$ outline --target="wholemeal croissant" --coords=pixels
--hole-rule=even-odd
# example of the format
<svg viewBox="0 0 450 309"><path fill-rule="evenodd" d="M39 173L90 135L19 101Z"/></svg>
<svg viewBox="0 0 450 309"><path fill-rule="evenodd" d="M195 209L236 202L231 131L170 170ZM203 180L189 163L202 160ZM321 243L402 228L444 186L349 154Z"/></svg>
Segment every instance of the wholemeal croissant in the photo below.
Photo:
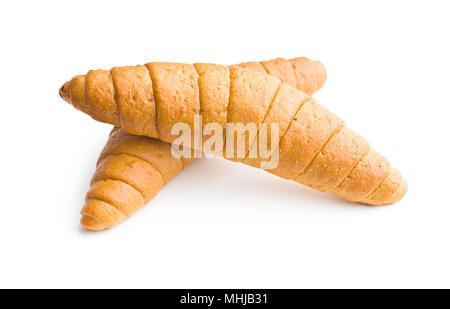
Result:
<svg viewBox="0 0 450 309"><path fill-rule="evenodd" d="M111 132L108 141L98 159L96 171L91 181L91 187L86 196L86 202L82 210L81 224L86 228L93 230L100 230L113 227L128 217L152 199L155 194L171 179L194 159L184 158L178 159L172 156L169 144L157 139L129 134L116 126ZM304 90L311 94L323 86L326 79L326 72L322 63L310 60L304 57L288 60L280 58L259 62L250 62L239 64L239 66L269 74L291 84L300 90Z"/></svg>
<svg viewBox="0 0 450 309"><path fill-rule="evenodd" d="M349 200L374 205L393 203L401 199L406 192L407 186L400 173L391 167L385 159L369 147L364 139L346 127L341 119L318 104L313 98L272 76L235 66L228 67L212 64L149 63L144 66L114 68L110 71L90 71L87 76L77 76L61 87L60 94L65 100L95 119L119 126L129 133L158 138L169 144L178 138L170 133L173 125L181 122L187 124L193 130L196 115L225 127L225 123L262 123L279 125L279 165L270 172L287 179L291 179L321 191L330 192ZM236 158L232 159L252 165L261 163L261 158ZM251 147L255 141L247 140L247 148Z"/></svg>
<svg viewBox="0 0 450 309"><path fill-rule="evenodd" d="M185 167L191 163L193 159L187 158L176 158L171 155L171 145L157 139L129 134L116 126L111 132L107 143L98 158L96 171L91 180L91 186L86 196L86 203L82 210L81 224L85 227L92 230L100 230L113 227L131 215L154 197L159 190Z"/></svg>

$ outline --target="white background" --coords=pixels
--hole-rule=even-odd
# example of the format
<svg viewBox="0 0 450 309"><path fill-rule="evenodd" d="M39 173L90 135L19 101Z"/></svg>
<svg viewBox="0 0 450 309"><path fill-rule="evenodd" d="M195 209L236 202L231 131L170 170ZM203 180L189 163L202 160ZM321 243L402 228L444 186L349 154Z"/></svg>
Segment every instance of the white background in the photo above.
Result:
<svg viewBox="0 0 450 309"><path fill-rule="evenodd" d="M0 287L49 287L244 288L373 288L450 287L449 219L450 215L449 191L450 22L448 1L291 1L241 1L119 1L6 1L0 3L1 55L0 59L1 113ZM79 215L97 157L105 142L111 127L94 121L65 103L58 95L58 88L74 75L86 73L89 69L138 64L153 61L236 63L245 61L304 56L323 61L328 71L327 84L316 96L320 103L335 112L402 171L409 184L409 194L396 205L376 208L352 204L281 179L262 171L218 159L197 161L165 187L149 204L120 226L105 232L87 232L79 226Z"/></svg>

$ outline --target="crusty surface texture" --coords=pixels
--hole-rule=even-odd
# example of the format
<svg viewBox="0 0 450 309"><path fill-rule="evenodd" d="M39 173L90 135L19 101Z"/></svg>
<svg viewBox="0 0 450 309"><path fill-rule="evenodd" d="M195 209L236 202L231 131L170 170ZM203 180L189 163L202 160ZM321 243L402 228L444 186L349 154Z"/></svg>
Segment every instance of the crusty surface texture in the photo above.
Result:
<svg viewBox="0 0 450 309"><path fill-rule="evenodd" d="M276 77L283 83L287 84L293 87L296 87L296 76L293 67L290 62L283 58L278 58L266 61L262 61L261 64L269 75Z"/></svg>
<svg viewBox="0 0 450 309"><path fill-rule="evenodd" d="M164 181L167 182L170 180L184 168L183 161L171 155L171 145L156 139L151 139L144 136L138 136L130 134L121 129L114 129L111 134L108 141L101 153L98 160L98 164L108 156L125 154L129 156L136 157L154 167L161 175Z"/></svg>
<svg viewBox="0 0 450 309"><path fill-rule="evenodd" d="M133 66L113 68L111 72L120 119L123 129L132 134L140 134L150 136L158 136L156 124L156 112L155 101L152 88L152 80L146 67L142 65ZM88 104L91 106L94 104Z"/></svg>
<svg viewBox="0 0 450 309"><path fill-rule="evenodd" d="M260 74L254 75L253 71L237 67L230 67L230 95L227 113L227 123L246 125L250 123L258 125L263 122L266 114L269 109L277 91L281 84L279 80L266 74ZM254 139L250 137L248 131L245 132L244 156L240 158L237 157L237 132L234 130L234 152L233 159L238 160L244 160L250 146Z"/></svg>
<svg viewBox="0 0 450 309"><path fill-rule="evenodd" d="M194 125L194 116L199 114L200 110L200 104L198 84L198 74L193 65L174 63L147 63L146 66L148 67L153 84L154 95L158 103L156 121L157 129L161 140L168 142L172 142L178 137L171 134L172 127L177 123L182 122L188 124L193 133ZM152 137L159 137L142 132L138 133L130 132L130 133L146 135Z"/></svg>
<svg viewBox="0 0 450 309"><path fill-rule="evenodd" d="M84 76L79 76L73 79L72 95L79 109L89 114L96 120L129 127L134 131L134 124L147 135L158 136L156 121L156 103L153 92L153 84L147 66L121 67L111 70L91 70L87 75L87 82ZM99 157L96 171L91 181L92 186L100 186L112 191L105 196L119 194L113 190L136 190L144 196L144 203L152 199L160 188L194 160L194 157L177 159L170 155L170 144L155 139L130 134L117 127L111 131L109 140ZM230 68L214 64L196 63L194 67L198 74L198 90L203 127L208 123L214 122L225 128L230 91ZM289 125L289 121L306 98L305 94L295 90L288 85L282 84L264 118L265 123L280 123L280 139ZM90 230L100 230L113 227L128 217L114 205L96 198L88 198L82 212L81 224ZM283 81L290 81L290 85L297 86L292 80L293 70L286 66L290 61L279 58L263 62L253 62L237 65L273 75ZM64 84L60 92L65 100L70 100L69 89L71 82ZM109 182L100 180L112 180L121 181L130 186L111 186ZM155 119L143 127L139 122L142 117ZM144 205L138 198L132 208L138 209ZM259 158L245 163L259 167ZM119 110L124 110L123 115L119 114ZM210 137L204 135L204 140ZM257 146L257 140L252 144ZM326 74L322 78L324 82Z"/></svg>
<svg viewBox="0 0 450 309"><path fill-rule="evenodd" d="M105 179L94 183L91 187L86 196L86 200L97 199L105 202L116 207L117 210L127 217L131 216L137 209L136 205L142 205L145 201L143 195L130 185L120 180L109 179Z"/></svg>
<svg viewBox="0 0 450 309"><path fill-rule="evenodd" d="M230 72L228 68L220 65L212 64L196 63L194 66L199 76L198 80L199 84L200 112L202 123L202 133L206 125L210 123L218 123L224 131L227 120L227 108L229 100L230 90ZM209 139L210 135L204 135L203 140Z"/></svg>
<svg viewBox="0 0 450 309"><path fill-rule="evenodd" d="M387 175L378 187L370 194L361 201L362 202L371 205L381 205L387 203L393 203L401 199L406 191L406 183L401 174L397 169L391 168Z"/></svg>
<svg viewBox="0 0 450 309"><path fill-rule="evenodd" d="M190 163L192 159L178 159L171 155L171 145L157 139L134 135L127 133L122 129L114 128L98 160L96 171L91 181L91 188L86 197L86 203L82 210L81 224L85 227L92 230L101 230L115 226L131 215L154 197L159 190L171 179Z"/></svg>
<svg viewBox="0 0 450 309"><path fill-rule="evenodd" d="M303 89L304 92L310 95L317 91L325 81L326 77L326 72L325 68L321 62L317 61L312 61L305 57L300 57L298 58L288 59L294 71L296 82L296 89Z"/></svg>
<svg viewBox="0 0 450 309"><path fill-rule="evenodd" d="M245 62L235 66L237 66L248 69L254 71L262 73L266 73L265 69L260 62L252 61L250 62Z"/></svg>
<svg viewBox="0 0 450 309"><path fill-rule="evenodd" d="M86 200L86 202L81 212L82 216L81 221L81 225L86 228L92 230L102 230L113 227L122 222L122 221L128 217L116 207L102 200L90 198Z"/></svg>
<svg viewBox="0 0 450 309"><path fill-rule="evenodd" d="M278 137L278 142L280 141L288 129L291 122L291 120L308 97L305 93L298 91L294 88L286 84L281 84L278 90L270 108L265 117L263 123L267 124L267 149L272 149L272 142L271 138L272 134L271 125L274 124L278 125L279 132ZM251 149L258 154L256 158L250 157L251 150L245 160L245 164L247 164L255 167L259 167L262 160L259 151L259 133L257 139L253 141ZM276 152L279 150L278 144L273 146Z"/></svg>
<svg viewBox="0 0 450 309"><path fill-rule="evenodd" d="M388 173L390 169L390 164L385 158L372 149L370 149L367 153L358 163L355 167L340 184L338 187L333 190L334 194L341 196L351 201L357 201L361 200L375 190L376 187L381 183Z"/></svg>
<svg viewBox="0 0 450 309"><path fill-rule="evenodd" d="M154 166L143 160L126 154L122 154L118 155L110 155L108 156L100 162L93 177L92 176L91 185L101 180L108 179L119 180L128 184L142 194L145 200L150 200L163 185L165 182L161 174Z"/></svg>
<svg viewBox="0 0 450 309"><path fill-rule="evenodd" d="M212 88L202 91L198 95L194 92L208 80L219 78L217 82L221 82L226 84L227 80L221 75L226 70L223 66L208 64L195 64L194 67L185 64L161 63L146 63L151 78L148 81L142 66L115 68L109 71L101 70L92 70L86 75L77 75L60 88L59 93L62 98L81 111L88 114L98 121L109 123L125 128L131 122L130 127L134 120L127 117L121 119L121 115L127 116L132 112L127 110L130 105L138 108L137 117L142 113L152 118L152 112L156 112L156 133L154 129L155 122L148 124L136 124L136 128L128 128L128 132L140 129L135 134L159 138L159 129L166 136L162 139L175 139L165 127L167 121L177 117L184 111L186 115L195 114L200 107L197 103L197 97L201 102L201 95L210 95L214 92ZM287 60L280 58L259 62L248 62L230 66L244 68L274 76L309 95L318 91L324 84L327 76L325 68L320 61L312 61L305 57L299 57ZM199 71L206 70L208 74L205 78L201 79L195 69ZM167 101L173 101L175 107L167 109ZM134 70L141 77L127 75ZM118 70L115 74L120 77L112 79L112 72ZM161 120L158 127L158 113ZM180 102L181 97L187 102ZM136 99L142 101L135 104ZM137 107L142 104L146 108ZM222 93L218 99L223 99ZM138 89L147 85L145 89ZM213 85L219 87L220 83ZM151 87L147 86L151 82ZM157 95L161 95L158 100Z"/></svg>
<svg viewBox="0 0 450 309"><path fill-rule="evenodd" d="M86 95L87 93L86 102L86 106L92 118L99 121L110 123L116 125L120 125L120 118L116 108L116 104L114 96L115 94L113 83L110 71L104 70L90 70L86 76ZM88 103L90 102L95 102L92 104Z"/></svg>
<svg viewBox="0 0 450 309"><path fill-rule="evenodd" d="M279 164L277 168L268 171L286 179L293 179L298 175L305 170L305 169L324 146L335 132L344 126L344 122L335 115L317 103L314 99L310 98L304 103L291 120L290 125L286 133L281 139L279 147Z"/></svg>
<svg viewBox="0 0 450 309"><path fill-rule="evenodd" d="M85 113L89 113L87 106L86 93L85 88L89 88L86 84L86 75L78 75L73 78L69 84L67 83L62 87L63 93L62 98L69 98L72 105L79 110ZM111 113L110 109L106 112Z"/></svg>
<svg viewBox="0 0 450 309"><path fill-rule="evenodd" d="M323 64L319 61L312 61L305 57L298 57L287 60L283 58L278 58L259 62L253 61L239 64L238 66L260 73L266 73L280 79L282 83L288 84L304 92L309 95L313 94L321 88L325 82L327 77L326 70Z"/></svg>
<svg viewBox="0 0 450 309"><path fill-rule="evenodd" d="M287 179L293 179L324 192L333 192L344 180L348 181L348 176L365 156L369 149L368 144L354 132L345 128L344 121L320 105L312 98L307 98L292 118L283 119L290 122L279 144L280 165L270 172ZM166 63L148 63L148 67L152 81L157 116L156 123L159 136L163 142L173 142L173 137L170 132L171 127L178 122L188 123L193 130L194 116L200 113L199 75L194 65ZM279 79L240 67L233 66L229 68L230 74L229 101L227 107L227 123L260 124L264 121L281 86ZM363 197L360 202L375 205L389 203L401 197L405 187L401 173L391 168L381 184L367 196ZM313 75L314 66L303 58L290 59L299 86L298 74L304 68L304 86L308 77ZM245 135L245 146L249 148L257 137ZM241 158L237 157L236 148L233 156L227 159L245 161L245 155ZM213 80L208 87L215 88L224 85ZM155 125L155 119L150 117L145 119L147 125ZM71 97L63 93L62 97L71 101ZM215 70L224 70L224 67L217 66ZM113 75L113 81L117 92L117 84ZM139 97L133 102L144 102ZM119 115L123 114L119 103ZM372 174L366 174L366 177L372 178ZM364 181L358 185L366 185ZM346 194L338 194L345 198ZM107 203L119 202L114 200ZM63 85L62 92L66 91ZM109 186L116 185L112 182Z"/></svg>
<svg viewBox="0 0 450 309"><path fill-rule="evenodd" d="M369 145L364 139L354 132L346 127L335 133L304 171L294 180L317 190L327 192L332 190L336 187L346 178L356 165L369 150Z"/></svg>
<svg viewBox="0 0 450 309"><path fill-rule="evenodd" d="M229 69L229 96L226 111L227 122L244 124L251 123L259 124L274 116L286 128L279 143L280 165L270 172L287 179L292 179L325 192L335 192L340 196L353 200L354 196L362 193L367 185L372 182L362 178L379 178L379 171L371 168L381 162L361 165L361 161L370 159L368 144L358 135L345 127L344 123L340 118L321 106L313 99L295 89L289 89L300 98L296 102L291 102L287 95L278 97L278 93L282 87L285 92L289 84L282 84L277 78L232 65ZM201 102L200 87L200 75L194 65L165 63L148 63L150 80L143 84L152 84L156 117L133 113L137 110L148 112L145 108L150 97L135 84L132 92L136 96L131 103L120 104L118 93L122 87L117 79L131 80L131 76L116 74L112 75L115 92L116 107L106 112L110 114L106 119L118 113L122 127L124 122L133 127L130 132L155 137L147 128L155 127L159 138L164 142L172 142L174 138L170 132L171 128L175 123L184 122L193 127L194 116L200 114L201 106L211 103ZM87 198L101 201L114 206L128 217L146 201L145 196L151 194L140 190L127 179L112 179L120 172L113 173L113 168L104 168L104 172L108 171L112 176L98 181L93 184ZM390 168L379 184L366 195L360 197L357 201L372 205L391 203L401 199L406 191L407 185L398 170ZM90 95L85 93L88 88L85 84L89 82L84 76L77 76L74 83L65 84L61 89L61 96L81 110L89 114L93 109L89 106L98 103L85 100ZM315 66L304 59L289 59L296 77L296 85L306 87L308 76L314 75ZM209 78L202 92L206 93L205 87L213 89L227 87L224 78ZM298 108L293 117L291 114L293 107L287 112L280 110L284 104L298 104ZM223 66L199 65L212 70L222 71L218 75L223 77L227 69ZM256 141L246 136L246 148ZM127 113L128 121L124 115L126 109L133 109ZM356 170L359 177L351 178ZM315 77L315 85L319 80Z"/></svg>

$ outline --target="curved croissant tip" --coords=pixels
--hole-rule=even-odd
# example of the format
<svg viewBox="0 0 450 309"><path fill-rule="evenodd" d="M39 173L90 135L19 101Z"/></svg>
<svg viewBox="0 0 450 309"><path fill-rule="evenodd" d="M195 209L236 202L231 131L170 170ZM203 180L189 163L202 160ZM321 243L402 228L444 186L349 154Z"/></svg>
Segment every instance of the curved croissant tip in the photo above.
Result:
<svg viewBox="0 0 450 309"><path fill-rule="evenodd" d="M67 81L64 85L60 87L59 92L59 94L63 100L64 99L66 102L70 103L69 91L69 87L70 81Z"/></svg>
<svg viewBox="0 0 450 309"><path fill-rule="evenodd" d="M83 227L89 230L96 231L100 231L105 229L105 226L98 221L94 218L90 216L83 214L81 219L80 222Z"/></svg>

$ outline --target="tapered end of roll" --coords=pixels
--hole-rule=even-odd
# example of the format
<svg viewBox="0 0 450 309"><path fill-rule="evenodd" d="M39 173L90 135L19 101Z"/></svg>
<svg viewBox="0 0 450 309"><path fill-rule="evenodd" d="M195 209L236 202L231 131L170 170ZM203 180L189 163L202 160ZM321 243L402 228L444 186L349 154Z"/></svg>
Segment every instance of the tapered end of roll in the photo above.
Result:
<svg viewBox="0 0 450 309"><path fill-rule="evenodd" d="M77 109L87 114L86 99L86 93L85 89L86 85L85 86L86 76L84 75L78 75L73 78L62 85L59 90L59 94L65 101L73 106Z"/></svg>
<svg viewBox="0 0 450 309"><path fill-rule="evenodd" d="M91 230L98 231L113 227L121 222L127 217L112 205L104 201L96 199L87 199L86 203L81 212L82 217L80 221L81 225L85 228Z"/></svg>
<svg viewBox="0 0 450 309"><path fill-rule="evenodd" d="M366 204L375 206L393 204L401 200L405 196L408 187L407 183L398 170L392 168L387 176L377 188L377 189L364 199L361 202Z"/></svg>
<svg viewBox="0 0 450 309"><path fill-rule="evenodd" d="M408 185L406 181L403 179L402 178L402 182L398 190L397 191L391 198L387 204L392 204L397 202L401 200L406 194L408 189Z"/></svg>
<svg viewBox="0 0 450 309"><path fill-rule="evenodd" d="M96 219L87 215L82 215L80 222L83 227L89 230L96 231L100 231L106 229L106 227Z"/></svg>
<svg viewBox="0 0 450 309"><path fill-rule="evenodd" d="M59 92L60 97L67 102L70 103L70 98L69 91L70 81L67 81L65 84L60 87Z"/></svg>

